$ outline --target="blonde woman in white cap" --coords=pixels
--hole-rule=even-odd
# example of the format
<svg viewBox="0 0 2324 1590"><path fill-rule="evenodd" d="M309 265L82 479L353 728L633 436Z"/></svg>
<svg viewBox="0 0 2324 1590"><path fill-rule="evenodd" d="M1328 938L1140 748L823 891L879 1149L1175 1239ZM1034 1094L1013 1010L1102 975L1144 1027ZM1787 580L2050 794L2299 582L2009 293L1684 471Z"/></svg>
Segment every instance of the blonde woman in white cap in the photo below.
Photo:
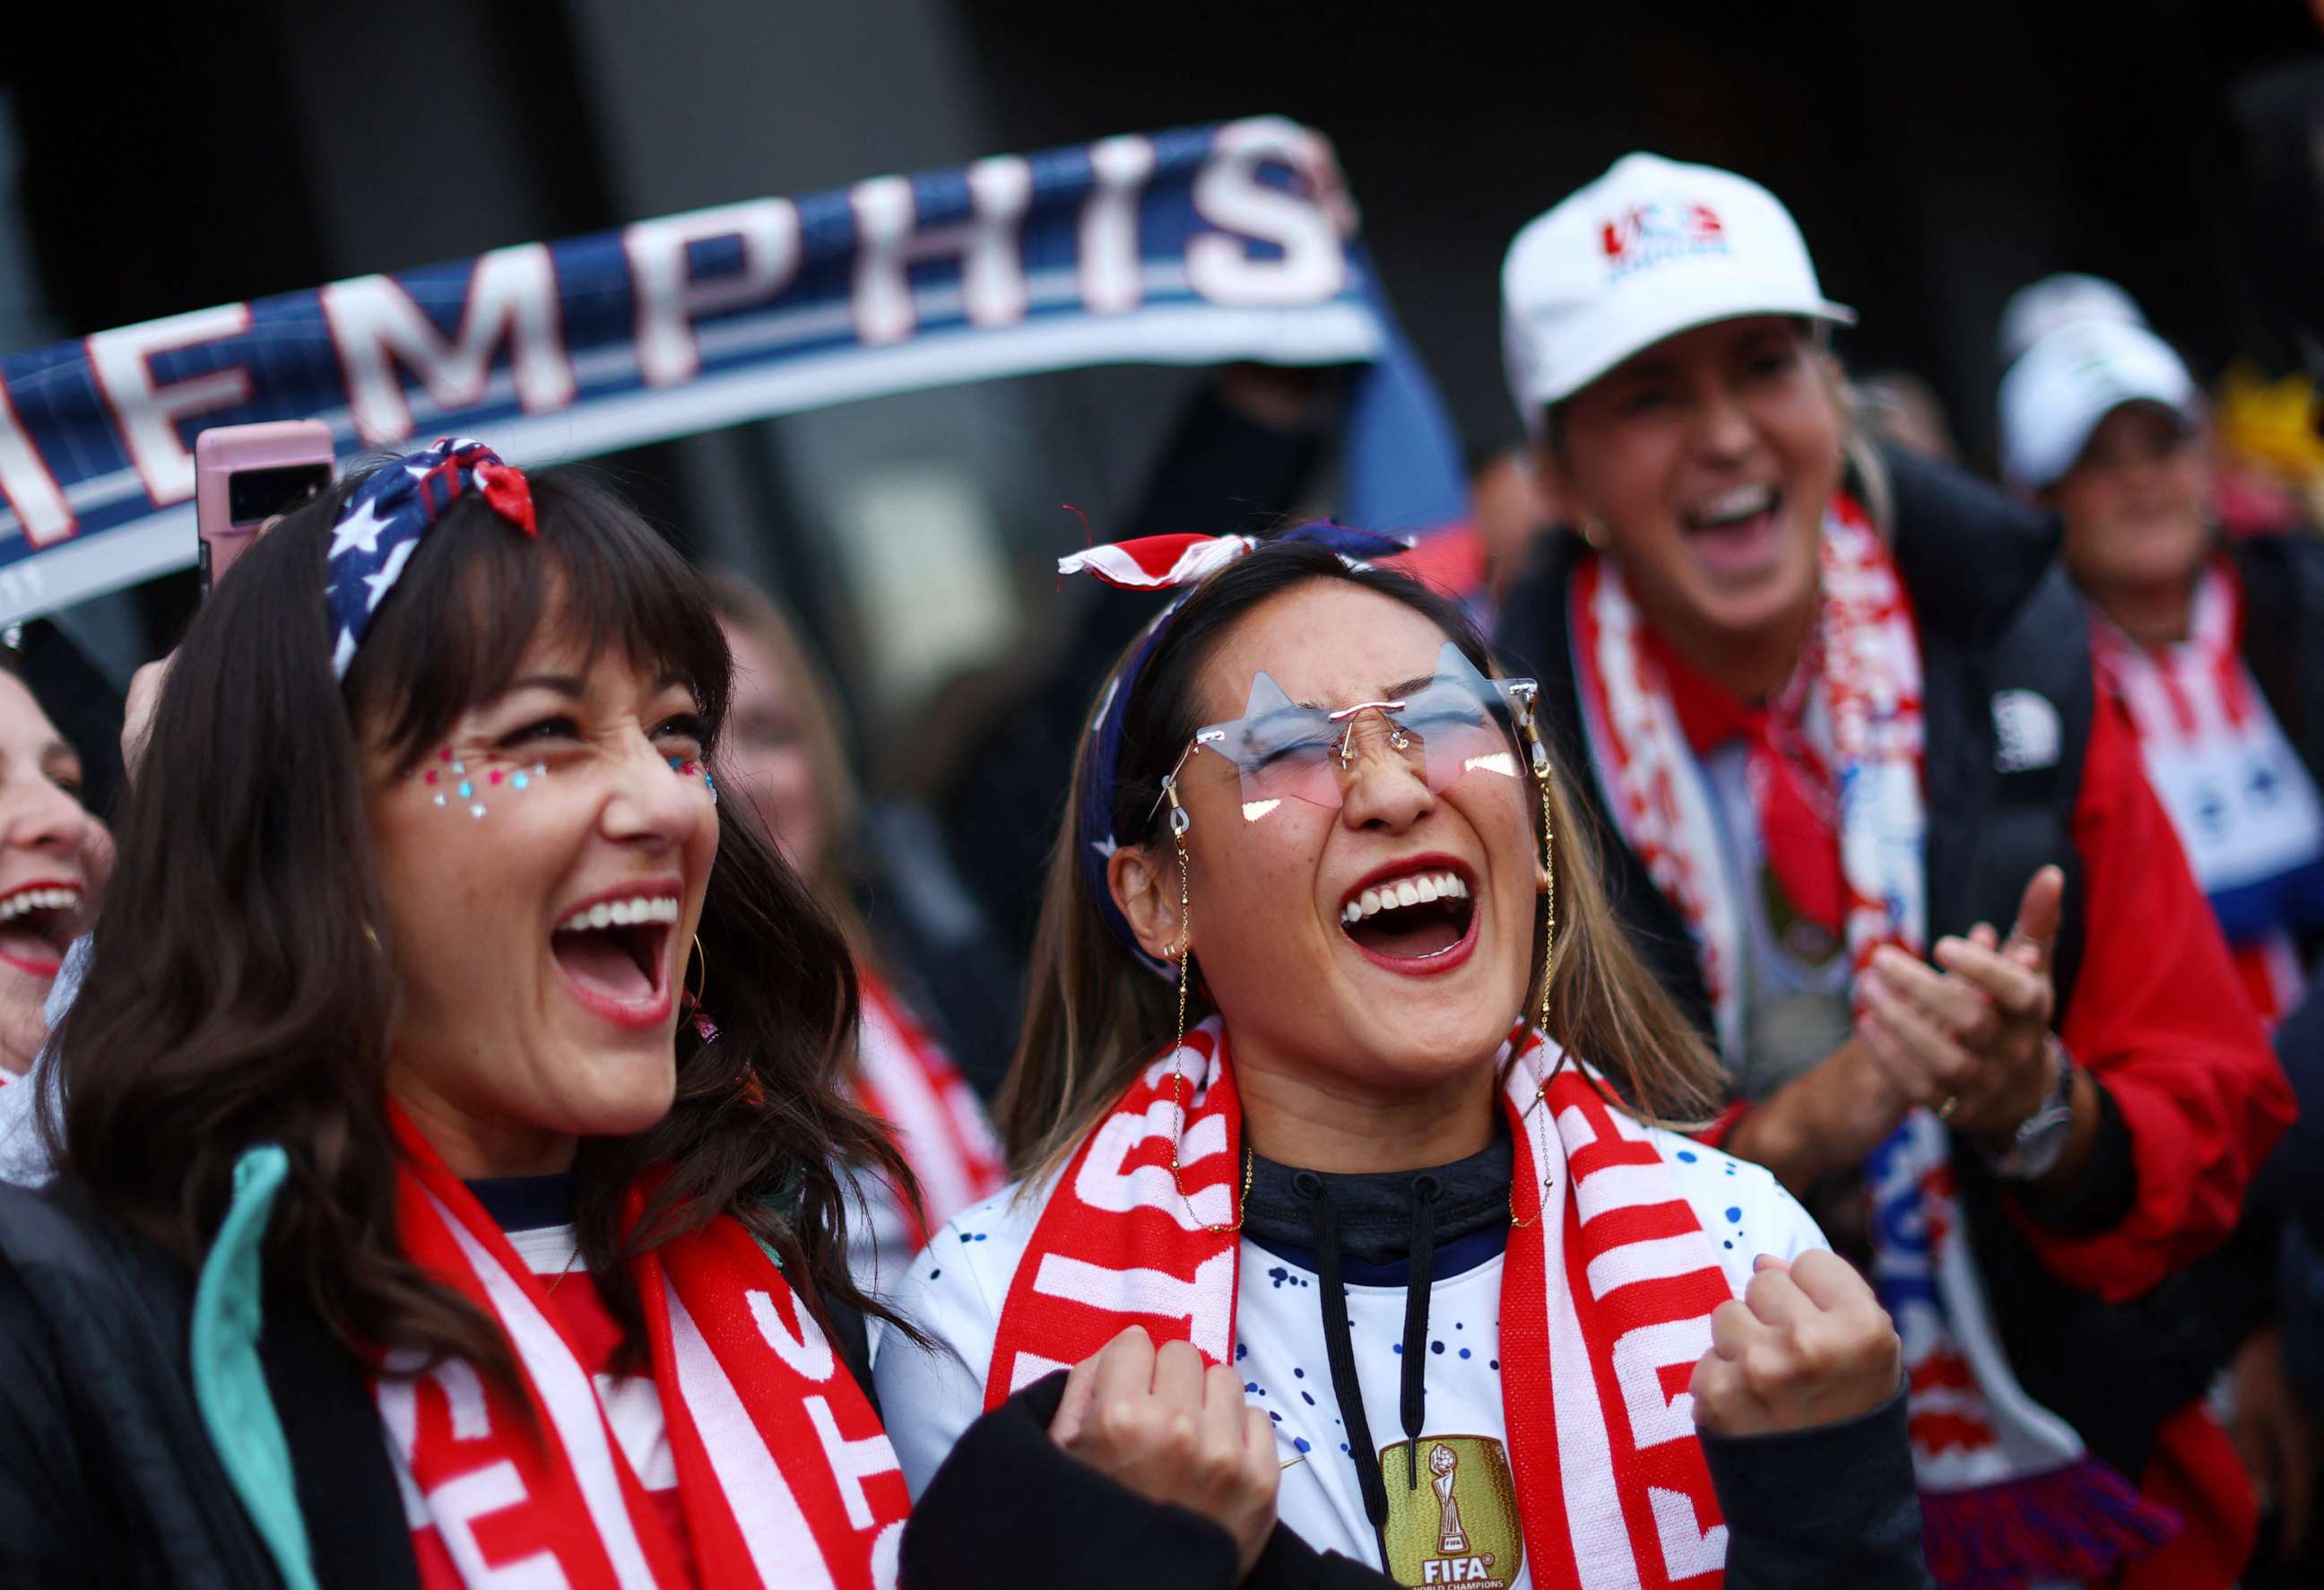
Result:
<svg viewBox="0 0 2324 1590"><path fill-rule="evenodd" d="M1499 642L1529 672L1598 818L1605 876L1646 957L1716 1045L1738 1092L1722 1142L1809 1195L1835 1243L1856 1246L1904 1334L1931 1567L1946 1585L2050 1581L2226 1585L2248 1546L2250 1502L2224 1439L2196 1406L2207 1368L2176 1348L2170 1277L2232 1228L2244 1185L2288 1117L2291 1100L2119 716L2095 698L2080 602L2053 564L2054 526L1956 472L1854 445L1825 328L1854 317L1824 296L1796 224L1767 190L1731 173L1635 154L1525 228L1504 264L1504 319L1512 388L1577 535L1554 537L1507 599Z"/></svg>

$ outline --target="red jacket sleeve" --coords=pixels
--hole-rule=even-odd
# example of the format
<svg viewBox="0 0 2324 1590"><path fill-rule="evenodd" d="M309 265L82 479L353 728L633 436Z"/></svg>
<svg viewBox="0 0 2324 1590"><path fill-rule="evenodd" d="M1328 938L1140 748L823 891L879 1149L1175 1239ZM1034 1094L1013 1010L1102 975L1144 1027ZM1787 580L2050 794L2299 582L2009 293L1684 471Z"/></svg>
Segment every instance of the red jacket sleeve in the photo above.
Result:
<svg viewBox="0 0 2324 1590"><path fill-rule="evenodd" d="M2127 1215L2111 1229L2093 1234L2062 1233L2017 1212L2020 1225L2050 1271L2069 1284L2114 1302L2137 1295L2221 1242L2239 1219L2246 1188L2296 1111L2292 1095L2167 816L2145 780L2132 728L2119 707L2101 692L2093 720L2071 838L2083 867L2084 958L2059 1031L2067 1049L2111 1094L2128 1132L2137 1192Z"/></svg>

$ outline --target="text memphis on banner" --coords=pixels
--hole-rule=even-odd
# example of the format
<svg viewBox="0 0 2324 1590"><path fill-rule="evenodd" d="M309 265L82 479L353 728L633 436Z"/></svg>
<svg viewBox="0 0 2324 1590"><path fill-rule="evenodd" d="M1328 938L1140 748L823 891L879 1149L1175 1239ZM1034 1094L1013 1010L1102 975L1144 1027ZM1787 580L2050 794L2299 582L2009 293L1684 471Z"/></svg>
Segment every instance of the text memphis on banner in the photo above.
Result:
<svg viewBox="0 0 2324 1590"><path fill-rule="evenodd" d="M301 417L327 421L344 461L455 432L486 437L511 461L535 466L855 399L970 381L1106 363L1363 365L1349 403L1344 516L1368 527L1425 534L1463 519L1466 501L1456 447L1438 399L1399 331L1357 234L1355 213L1327 140L1292 121L1265 117L861 182L812 198L751 199L558 243L519 244L461 261L169 317L0 359L0 622L37 615L193 562L194 435L208 426Z"/></svg>

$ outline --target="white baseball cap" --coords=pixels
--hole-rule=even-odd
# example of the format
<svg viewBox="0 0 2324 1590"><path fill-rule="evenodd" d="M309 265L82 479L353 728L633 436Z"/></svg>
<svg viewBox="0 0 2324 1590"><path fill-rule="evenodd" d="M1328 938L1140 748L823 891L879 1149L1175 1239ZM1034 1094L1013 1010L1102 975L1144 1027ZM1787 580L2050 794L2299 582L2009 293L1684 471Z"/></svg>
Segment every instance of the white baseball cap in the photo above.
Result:
<svg viewBox="0 0 2324 1590"><path fill-rule="evenodd" d="M1731 172L1634 153L1520 230L1506 254L1502 273L1504 356L1512 395L1529 428L1538 428L1545 407L1572 394L1635 354L1678 332L1715 321L1764 313L1854 323L1854 310L1823 298L1806 246L1789 212L1766 188Z"/></svg>
<svg viewBox="0 0 2324 1590"><path fill-rule="evenodd" d="M2085 273L2060 272L2026 285L2014 293L2003 310L1998 334L1999 356L2004 364L2013 362L2050 332L2080 321L2102 320L2144 328L2147 319L2127 291L2110 280Z"/></svg>
<svg viewBox="0 0 2324 1590"><path fill-rule="evenodd" d="M2000 404L2004 464L2009 476L2030 490L2044 488L2069 472L2105 416L2126 403L2144 402L2163 405L2191 426L2202 414L2198 388L2186 366L2167 343L2142 326L2101 319L2070 322L2040 338L2008 369L2000 386Z"/></svg>

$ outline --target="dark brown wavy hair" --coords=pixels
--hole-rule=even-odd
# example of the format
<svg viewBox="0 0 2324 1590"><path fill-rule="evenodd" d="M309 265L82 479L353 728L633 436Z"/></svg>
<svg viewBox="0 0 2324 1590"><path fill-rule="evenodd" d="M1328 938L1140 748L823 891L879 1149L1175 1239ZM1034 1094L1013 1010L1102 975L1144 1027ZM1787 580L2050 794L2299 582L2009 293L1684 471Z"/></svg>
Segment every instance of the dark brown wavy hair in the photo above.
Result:
<svg viewBox="0 0 2324 1590"><path fill-rule="evenodd" d="M55 1037L60 1063L39 1068L62 1125L46 1127L62 1167L108 1216L197 1268L229 1199L235 1160L253 1144L280 1143L291 1167L266 1238L270 1281L295 1289L350 1349L456 1355L505 1376L513 1362L496 1326L407 1259L396 1229L397 1151L385 1114L384 1069L395 1038L400 994L364 800L364 744L384 745L407 772L468 710L506 689L535 635L554 632L690 684L714 750L727 707L732 662L701 578L623 501L579 474L549 470L531 476L540 536L526 539L472 495L446 511L382 607L342 686L333 677L323 581L332 522L359 476L277 523L217 587L178 653L117 830L118 855L84 985ZM674 1107L656 1126L628 1138L584 1140L575 1167L578 1246L637 1363L643 1354L642 1310L625 1261L724 1212L751 1229L818 1312L827 1299L888 1318L850 1280L844 1258L848 1165L914 1187L882 1131L834 1086L852 1055L858 994L844 939L739 800L725 802L699 930L717 1037L679 1025ZM669 1168L635 1229L623 1233L622 1201L641 1170Z"/></svg>

